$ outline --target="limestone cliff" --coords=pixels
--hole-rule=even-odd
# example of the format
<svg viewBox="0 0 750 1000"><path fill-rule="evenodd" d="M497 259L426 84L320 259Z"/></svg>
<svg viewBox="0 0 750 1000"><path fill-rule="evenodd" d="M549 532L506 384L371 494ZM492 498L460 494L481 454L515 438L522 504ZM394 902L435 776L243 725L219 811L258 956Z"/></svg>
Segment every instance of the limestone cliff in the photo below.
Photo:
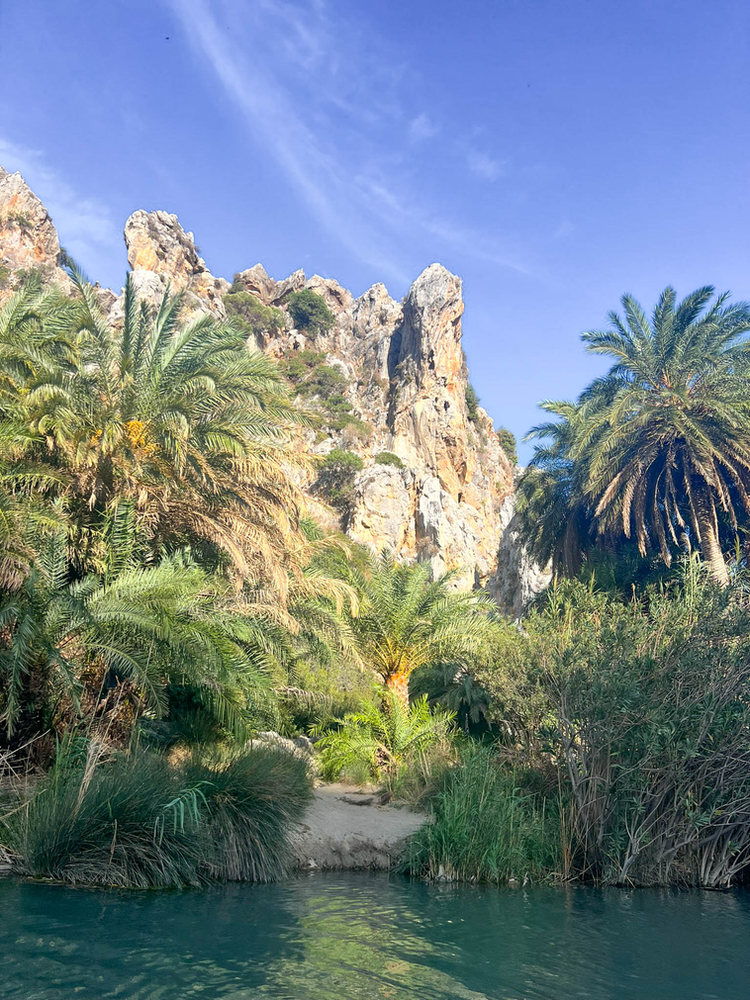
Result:
<svg viewBox="0 0 750 1000"><path fill-rule="evenodd" d="M12 292L13 278L19 272L37 270L46 285L56 285L66 292L71 289L71 282L61 267L61 250L56 230L44 205L28 187L19 173L10 174L0 166L0 303Z"/></svg>
<svg viewBox="0 0 750 1000"><path fill-rule="evenodd" d="M293 371L310 372L298 386L305 406L318 410L317 427L307 433L306 446L323 457L336 447L358 454L364 464L352 482L346 513L324 510L317 499L312 506L356 540L379 550L387 546L402 558L429 560L436 571L455 570L458 587L487 586L508 610L519 610L522 601L541 585L539 577L525 563L510 521L514 471L485 410L469 413L466 398L468 374L462 343L462 281L439 264L432 264L416 279L402 303L391 298L383 284L375 284L357 299L335 281L297 271L282 281L273 280L259 264L238 273L231 287L271 320L254 328L255 343ZM199 254L193 237L168 213L137 211L127 220L124 233L129 261L139 293L155 303L167 286L184 294L186 310L206 309L221 319L226 316L230 282L213 276ZM41 267L47 281L70 287L61 267L58 238L48 213L19 176L0 170L0 266L7 295L14 272L31 267ZM316 333L296 328L288 307L288 295L306 288L323 298L333 318L329 328ZM120 299L112 305L114 318L122 307Z"/></svg>

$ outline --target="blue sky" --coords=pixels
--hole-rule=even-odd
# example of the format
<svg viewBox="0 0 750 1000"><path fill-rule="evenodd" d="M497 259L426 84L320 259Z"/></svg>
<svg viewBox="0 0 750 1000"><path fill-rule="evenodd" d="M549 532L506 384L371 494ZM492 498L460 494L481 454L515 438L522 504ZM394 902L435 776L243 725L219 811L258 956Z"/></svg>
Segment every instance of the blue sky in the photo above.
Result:
<svg viewBox="0 0 750 1000"><path fill-rule="evenodd" d="M603 366L581 350L580 330L600 326L626 290L649 306L667 282L683 294L707 282L749 299L750 5L743 0L493 0L184 0L87 1L5 0L0 5L0 164L21 172L50 209L64 244L101 283L119 287L127 265L120 231L134 209L168 209L194 232L211 271L226 277L259 261L278 279L298 268L336 278L356 295L380 280L399 298L422 269L437 259L465 279L464 339L473 383L491 416L520 435L539 419L538 399L573 397Z"/></svg>

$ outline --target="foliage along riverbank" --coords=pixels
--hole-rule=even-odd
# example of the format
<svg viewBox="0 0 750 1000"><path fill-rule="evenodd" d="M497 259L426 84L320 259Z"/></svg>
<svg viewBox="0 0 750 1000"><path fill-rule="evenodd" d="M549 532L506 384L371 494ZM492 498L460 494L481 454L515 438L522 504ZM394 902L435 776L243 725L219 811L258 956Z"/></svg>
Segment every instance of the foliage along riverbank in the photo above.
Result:
<svg viewBox="0 0 750 1000"><path fill-rule="evenodd" d="M750 398L744 335L750 327L749 307L711 303L707 288L678 304L668 289L650 322L631 299L611 334L587 335L588 346L617 355L613 371L536 434L543 440L521 483L523 533L533 554L553 562L555 581L517 623L503 618L483 592L456 592L452 575L434 579L429 567L376 556L308 521L295 475L313 464L299 447L298 431L310 419L280 367L247 345L250 330L242 314L222 323L203 315L185 316L179 295L149 309L127 282L122 318L105 319L92 287L71 267L77 294L63 299L30 275L0 311L0 752L11 790L0 805L0 846L18 872L92 884L195 885L222 879L269 880L289 871L289 834L310 799L310 762L250 740L261 730L311 735L322 775L371 782L431 816L401 861L401 870L420 877L484 881L587 879L601 884L726 886L746 876L750 857L750 630L743 537L750 503ZM310 291L298 322L329 322Z"/></svg>

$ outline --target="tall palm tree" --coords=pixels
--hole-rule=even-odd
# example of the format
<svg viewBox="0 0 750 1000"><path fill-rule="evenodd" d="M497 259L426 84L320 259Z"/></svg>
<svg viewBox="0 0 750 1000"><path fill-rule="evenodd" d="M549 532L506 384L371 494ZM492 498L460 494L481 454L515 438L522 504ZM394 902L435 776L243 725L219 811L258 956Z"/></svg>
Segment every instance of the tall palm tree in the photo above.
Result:
<svg viewBox="0 0 750 1000"><path fill-rule="evenodd" d="M581 566L583 552L593 540L593 512L591 503L584 493L585 478L584 464L573 460L572 452L581 418L581 405L571 402L543 401L540 406L560 419L535 426L525 437L537 441L534 455L518 482L516 506L521 534L530 557L541 566L550 565L554 577L571 577L577 574Z"/></svg>
<svg viewBox="0 0 750 1000"><path fill-rule="evenodd" d="M623 296L624 319L612 311L608 330L586 332L581 336L590 352L612 356L616 361L606 376L593 382L579 399L585 410L570 453L575 462L583 463L586 474L585 493L591 498L600 531L618 526L628 538L634 537L642 554L655 547L667 565L682 532L697 541L714 579L723 584L729 579L719 534L720 511L736 530L739 516L750 512L750 343L744 336L750 329L750 305L743 302L727 305L728 292L713 299L714 289L706 285L677 303L674 288L664 289L650 319L630 295Z"/></svg>
<svg viewBox="0 0 750 1000"><path fill-rule="evenodd" d="M72 541L82 572L104 569L107 550L106 531L118 521L118 507L132 506L142 538L154 554L165 544L205 543L226 554L243 578L272 580L283 592L299 539L296 530L299 495L289 472L301 459L292 444L291 429L296 417L282 380L271 361L261 353L247 348L242 331L232 322L218 322L204 313L181 320L182 297L165 294L155 311L137 298L130 275L126 283L121 321L103 316L94 288L72 267L79 300L60 304L56 313L27 291L5 305L8 321L0 330L0 417L27 430L26 456L58 469L68 480L58 494L65 494L77 535ZM19 337L20 326L34 335Z"/></svg>
<svg viewBox="0 0 750 1000"><path fill-rule="evenodd" d="M369 558L362 567L362 561L339 560L339 572L357 596L357 606L345 605L341 608L341 630L359 662L376 673L404 704L408 703L408 684L411 673L419 667L440 662L467 664L472 656L483 648L494 627L491 615L494 604L486 594L479 592L458 592L450 588L454 576L449 573L434 580L430 565L398 563L390 553L385 552L377 558Z"/></svg>

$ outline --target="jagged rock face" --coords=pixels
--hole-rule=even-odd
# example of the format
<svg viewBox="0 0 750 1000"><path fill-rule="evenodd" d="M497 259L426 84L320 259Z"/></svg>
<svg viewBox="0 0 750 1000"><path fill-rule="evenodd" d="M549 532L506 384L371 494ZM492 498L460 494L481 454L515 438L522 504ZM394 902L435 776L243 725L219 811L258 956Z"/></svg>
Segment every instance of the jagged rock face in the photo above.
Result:
<svg viewBox="0 0 750 1000"><path fill-rule="evenodd" d="M185 232L176 216L160 211L150 213L139 209L126 222L124 233L129 263L136 277L136 289L152 301L160 299L168 282L173 291L184 292L187 307L191 309L205 309L221 319L227 316L222 299L230 287L226 280L213 277L198 253L192 233Z"/></svg>
<svg viewBox="0 0 750 1000"><path fill-rule="evenodd" d="M515 494L510 494L503 503L500 516L501 532L495 567L487 583L487 590L502 609L516 617L520 617L524 609L535 596L547 588L551 580L551 574L548 569L539 567L531 560L521 544L515 508Z"/></svg>
<svg viewBox="0 0 750 1000"><path fill-rule="evenodd" d="M9 173L0 166L0 302L13 292L11 276L23 270L37 269L41 274L45 284L55 284L67 293L72 289L72 283L60 266L60 247L57 232L45 207L27 186L20 173Z"/></svg>
<svg viewBox="0 0 750 1000"><path fill-rule="evenodd" d="M402 303L392 300L383 284L376 284L357 299L335 281L315 275L308 280L301 269L282 281L273 280L260 264L236 274L235 282L265 305L284 310L284 329L268 331L259 345L270 354L287 359L308 348L343 374L341 391L351 407L354 419L338 429L334 420L307 434L305 445L322 456L336 446L359 453L365 466L355 477L349 511L339 522L352 538L377 550L388 548L401 558L429 560L437 573L455 569L457 587L487 586L506 610L514 611L546 581L523 555L512 521L513 469L484 409L470 421L466 403L468 373L461 343L463 304L461 280L437 263L430 266L416 280ZM159 302L167 286L183 293L187 310L205 309L218 318L227 316L223 300L231 285L211 274L198 252L192 234L184 230L174 214L137 211L126 222L125 239L135 287L149 302ZM47 211L19 177L0 170L0 260L11 273L25 267L40 267L61 284L69 280L58 267L59 243ZM322 297L335 319L330 329L319 335L296 329L285 305L290 293L307 287ZM330 528L338 515L311 496L311 511ZM115 320L123 302L104 289L99 298ZM381 452L393 452L404 465L376 463Z"/></svg>
<svg viewBox="0 0 750 1000"><path fill-rule="evenodd" d="M429 560L437 573L455 569L457 587L482 585L495 578L499 543L503 532L502 505L512 488L513 470L483 409L475 422L469 420L466 403L468 375L461 339L461 320L464 309L461 280L436 263L416 279L403 303L392 300L383 284L376 284L357 299L335 281L315 275L308 280L301 269L280 282L270 277L260 263L236 274L235 282L265 305L283 309L286 317L284 329L269 331L259 346L274 356L287 358L306 349L325 356L327 365L339 368L345 378L344 394L360 424L308 434L307 445L322 455L337 446L358 453L366 466L355 478L350 510L340 523L352 538L377 550L389 548L402 558ZM157 297L168 280L173 288L185 290L216 315L225 315L220 298L230 286L212 276L196 250L192 234L185 232L173 214L134 212L126 224L125 237L137 287L151 298ZM289 294L307 287L322 297L335 319L330 330L314 335L295 328L285 307ZM387 450L400 458L405 468L374 464L376 455Z"/></svg>

